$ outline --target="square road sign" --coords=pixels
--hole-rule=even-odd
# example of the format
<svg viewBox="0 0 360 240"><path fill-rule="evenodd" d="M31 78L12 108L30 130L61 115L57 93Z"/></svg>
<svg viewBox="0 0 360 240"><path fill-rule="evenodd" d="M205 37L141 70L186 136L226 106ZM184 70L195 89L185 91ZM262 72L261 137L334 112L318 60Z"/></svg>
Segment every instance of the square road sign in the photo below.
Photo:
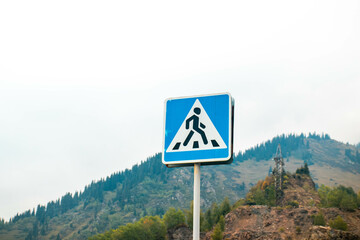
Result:
<svg viewBox="0 0 360 240"><path fill-rule="evenodd" d="M203 95L197 96L174 98L170 98L165 101L164 145L163 146L163 163L170 167L188 165L193 165L194 163L211 164L218 164L231 163L233 151L233 118L234 102L230 94L226 93L221 94Z"/></svg>

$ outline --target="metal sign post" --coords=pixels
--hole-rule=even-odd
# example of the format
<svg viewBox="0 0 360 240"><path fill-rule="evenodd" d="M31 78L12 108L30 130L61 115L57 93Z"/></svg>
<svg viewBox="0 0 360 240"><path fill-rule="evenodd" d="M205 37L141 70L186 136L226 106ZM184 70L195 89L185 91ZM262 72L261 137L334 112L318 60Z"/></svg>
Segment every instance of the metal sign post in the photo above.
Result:
<svg viewBox="0 0 360 240"><path fill-rule="evenodd" d="M195 163L194 166L194 191L193 210L193 240L199 240L200 238L200 163Z"/></svg>

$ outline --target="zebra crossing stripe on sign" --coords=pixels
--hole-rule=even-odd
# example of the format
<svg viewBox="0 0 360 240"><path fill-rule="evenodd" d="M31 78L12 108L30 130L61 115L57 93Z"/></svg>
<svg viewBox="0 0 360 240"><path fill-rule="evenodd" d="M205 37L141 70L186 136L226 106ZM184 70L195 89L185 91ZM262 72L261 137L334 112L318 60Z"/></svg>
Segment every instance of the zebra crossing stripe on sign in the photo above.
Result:
<svg viewBox="0 0 360 240"><path fill-rule="evenodd" d="M174 152L193 151L206 150L217 149L221 149L228 148L214 125L199 100L200 99L196 99L193 105L189 111L186 117L183 121L180 127L175 136L166 150L167 153Z"/></svg>

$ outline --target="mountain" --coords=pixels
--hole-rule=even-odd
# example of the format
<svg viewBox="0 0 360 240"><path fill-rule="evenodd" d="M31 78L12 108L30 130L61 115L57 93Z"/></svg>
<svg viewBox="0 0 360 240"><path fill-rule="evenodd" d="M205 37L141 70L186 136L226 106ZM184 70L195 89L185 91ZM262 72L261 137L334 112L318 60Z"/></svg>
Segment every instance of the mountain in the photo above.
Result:
<svg viewBox="0 0 360 240"><path fill-rule="evenodd" d="M163 215L169 207L173 207L185 209L189 208L192 199L193 185L193 168L189 167L179 168L166 168L161 162L161 154L156 154L140 164L133 166L131 170L120 171L87 186L81 193L68 193L57 200L49 202L46 206L37 205L36 210L30 210L15 216L7 224L0 220L0 239L86 239L90 236L121 225L138 220L142 217L148 215ZM246 195L247 191L261 179L267 176L274 164L272 160L278 144L280 144L285 162L285 170L293 172L297 168L307 162L316 185L324 184L330 186L344 185L353 187L355 191L360 191L360 150L355 146L339 142L332 139L326 134L321 136L314 133L307 136L290 134L278 136L243 152L236 153L232 165L205 166L201 168L201 206L204 210L210 207L212 203L222 201L226 196L233 202Z"/></svg>

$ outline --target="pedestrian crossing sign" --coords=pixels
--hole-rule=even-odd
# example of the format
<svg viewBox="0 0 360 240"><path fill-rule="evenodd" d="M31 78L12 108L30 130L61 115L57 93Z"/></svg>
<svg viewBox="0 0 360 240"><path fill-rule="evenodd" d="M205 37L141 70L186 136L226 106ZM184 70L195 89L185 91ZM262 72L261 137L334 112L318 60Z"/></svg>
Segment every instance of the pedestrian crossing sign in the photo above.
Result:
<svg viewBox="0 0 360 240"><path fill-rule="evenodd" d="M174 98L170 98L165 101L164 145L163 146L163 163L169 167L173 167L187 165L193 165L194 163L209 164L223 164L232 162L233 146L233 116L234 102L230 94L225 93L221 94L216 94Z"/></svg>

